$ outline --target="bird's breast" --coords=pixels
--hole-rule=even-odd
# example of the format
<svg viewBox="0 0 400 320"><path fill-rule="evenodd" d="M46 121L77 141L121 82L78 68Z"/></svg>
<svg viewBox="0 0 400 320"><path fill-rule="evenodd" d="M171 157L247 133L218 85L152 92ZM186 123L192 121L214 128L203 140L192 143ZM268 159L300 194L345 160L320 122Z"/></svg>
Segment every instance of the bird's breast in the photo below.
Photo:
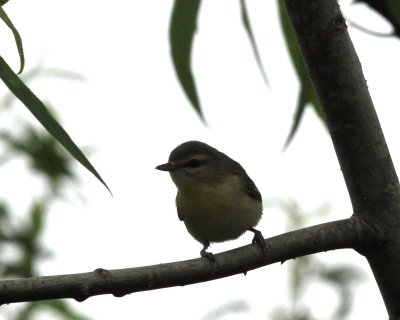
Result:
<svg viewBox="0 0 400 320"><path fill-rule="evenodd" d="M197 182L184 189L184 186L178 187L178 192L176 202L180 217L184 222L189 232L194 238L203 243L206 241L213 242L219 242L236 238L238 237L251 227L255 226L258 222L262 214L262 202L250 197L244 190L239 177L235 176L231 176L222 181L205 183L201 182Z"/></svg>

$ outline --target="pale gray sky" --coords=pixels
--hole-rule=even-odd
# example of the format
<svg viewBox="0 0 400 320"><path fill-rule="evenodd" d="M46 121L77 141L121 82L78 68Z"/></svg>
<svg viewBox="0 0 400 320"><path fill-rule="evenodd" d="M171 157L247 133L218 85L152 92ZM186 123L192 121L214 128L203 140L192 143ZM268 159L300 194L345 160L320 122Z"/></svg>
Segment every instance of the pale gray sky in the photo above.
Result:
<svg viewBox="0 0 400 320"><path fill-rule="evenodd" d="M174 201L175 188L167 175L155 170L155 166L166 161L172 148L187 140L196 139L209 143L242 163L259 188L266 202L270 203L277 199L296 199L305 210L314 210L324 203L332 205L332 214L313 223L349 217L351 207L337 160L328 134L312 111L307 111L299 132L286 152L281 151L291 124L298 92L298 83L288 57L279 26L275 1L248 1L250 16L270 84L268 89L263 82L241 23L238 1L204 1L194 48L193 64L200 97L209 126L204 127L191 108L176 80L169 55L168 38L168 22L173 1L90 1L12 0L4 7L23 37L27 70L41 60L46 67L55 67L79 72L87 78L84 83L48 79L34 82L31 88L41 97L52 102L66 129L78 144L96 146L96 152L89 158L112 189L114 197L85 170L79 169L83 185L80 189L88 202L57 203L51 213L44 243L56 253L54 259L44 262L41 268L43 275L86 272L99 268L124 268L182 260L198 257L201 246L186 233L184 225L177 219ZM287 277L288 263L269 266L243 275L196 285L134 294L121 298L106 296L92 298L82 303L70 302L78 309L97 319L152 319L163 317L178 319L200 319L213 309L229 301L245 300L251 309L246 313L223 319L265 319L274 307L285 305L287 299ZM349 27L395 163L400 163L398 119L400 100L398 86L400 44L398 40L372 37ZM385 318L386 314L380 294L364 259L351 251L336 251L318 255L318 259L332 263L348 263L364 268L369 279L357 288L354 310L350 319L360 319L367 312L370 319ZM332 301L335 297L330 289L317 286L304 297L319 319L326 319L333 309ZM285 232L285 219L278 207L269 205L265 209L259 228L266 237ZM347 1L341 3L348 17L375 30L390 30L385 23L359 6L350 7ZM0 39L9 49L1 52L15 70L19 60L9 31L1 25ZM214 253L249 243L252 235L245 235L239 240L211 246ZM24 189L29 200L32 188L25 184ZM16 305L4 306L11 309Z"/></svg>

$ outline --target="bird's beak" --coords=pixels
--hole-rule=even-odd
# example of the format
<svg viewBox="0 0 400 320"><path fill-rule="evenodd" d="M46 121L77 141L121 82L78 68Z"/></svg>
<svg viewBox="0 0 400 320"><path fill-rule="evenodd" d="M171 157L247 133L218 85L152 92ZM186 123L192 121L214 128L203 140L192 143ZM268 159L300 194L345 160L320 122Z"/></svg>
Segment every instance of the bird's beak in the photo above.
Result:
<svg viewBox="0 0 400 320"><path fill-rule="evenodd" d="M162 164L160 165L155 168L155 169L163 171L172 171L175 167L174 163L166 162L168 163Z"/></svg>

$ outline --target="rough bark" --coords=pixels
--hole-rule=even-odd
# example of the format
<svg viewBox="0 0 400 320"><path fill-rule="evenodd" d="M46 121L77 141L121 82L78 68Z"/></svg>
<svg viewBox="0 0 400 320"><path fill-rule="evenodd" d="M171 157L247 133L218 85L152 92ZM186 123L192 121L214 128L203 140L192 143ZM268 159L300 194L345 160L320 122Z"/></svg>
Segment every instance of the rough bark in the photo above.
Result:
<svg viewBox="0 0 400 320"><path fill-rule="evenodd" d="M256 268L301 256L336 249L357 247L367 241L373 243L377 240L370 238L371 234L365 224L355 216L351 218L323 224L298 230L274 237L266 240L268 254L264 254L259 245L250 245L215 255L216 263L212 263L205 258L126 269L113 270L97 269L92 272L76 274L40 277L0 281L0 304L19 302L67 298L72 298L78 301L82 301L92 296L104 294L112 294L119 297L130 293L184 285L207 281L247 272Z"/></svg>
<svg viewBox="0 0 400 320"><path fill-rule="evenodd" d="M312 81L322 106L329 130L346 183L355 215L364 220L384 241L373 244L365 244L359 249L366 257L372 269L391 319L397 319L400 315L400 240L399 226L400 222L400 200L399 183L364 77L360 63L347 31L346 25L336 0L285 0L287 10Z"/></svg>

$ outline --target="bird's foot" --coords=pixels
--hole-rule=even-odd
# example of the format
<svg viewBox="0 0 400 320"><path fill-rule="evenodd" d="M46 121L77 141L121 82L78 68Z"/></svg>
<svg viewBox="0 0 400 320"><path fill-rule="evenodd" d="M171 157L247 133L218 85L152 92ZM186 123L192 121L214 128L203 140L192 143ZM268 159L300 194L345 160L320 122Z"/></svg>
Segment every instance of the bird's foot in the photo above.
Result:
<svg viewBox="0 0 400 320"><path fill-rule="evenodd" d="M268 251L266 243L264 238L261 232L260 231L253 228L249 228L248 230L254 233L254 237L252 241L253 244L258 244L261 248L264 254L265 255L266 255Z"/></svg>
<svg viewBox="0 0 400 320"><path fill-rule="evenodd" d="M216 263L216 259L213 253L209 252L206 251L209 246L209 244L206 245L205 244L203 248L200 252L201 257L205 258L211 262L214 263Z"/></svg>

